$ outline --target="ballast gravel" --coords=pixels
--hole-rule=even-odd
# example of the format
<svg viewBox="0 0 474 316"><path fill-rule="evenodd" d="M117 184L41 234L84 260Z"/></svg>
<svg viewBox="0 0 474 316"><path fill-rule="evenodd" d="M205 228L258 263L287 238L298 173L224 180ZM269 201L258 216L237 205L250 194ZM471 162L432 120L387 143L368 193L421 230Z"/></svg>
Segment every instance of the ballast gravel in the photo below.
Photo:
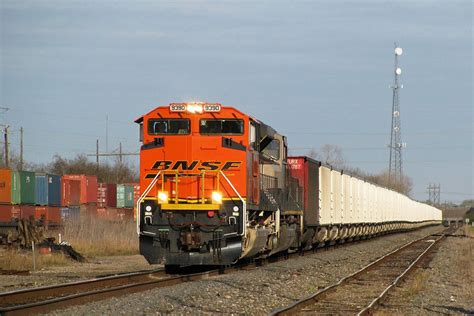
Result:
<svg viewBox="0 0 474 316"><path fill-rule="evenodd" d="M205 315L222 314L233 315L252 314L265 315L278 308L286 306L323 288L354 272L392 250L410 241L442 230L442 226L436 226L410 232L393 234L380 237L326 250L320 249L312 254L273 263L269 263L265 266L255 269L226 274L203 280L186 283L164 288L156 289L114 298L71 307L67 309L54 311L51 315L89 315L93 314L110 315L157 315L172 314Z"/></svg>
<svg viewBox="0 0 474 316"><path fill-rule="evenodd" d="M474 229L471 227L473 236L449 237L441 244L434 257L427 267L420 267L395 289L389 293L377 312L383 315L474 315ZM468 231L468 227L459 228L457 235L464 230Z"/></svg>
<svg viewBox="0 0 474 316"><path fill-rule="evenodd" d="M41 269L35 272L31 270L29 275L0 275L0 293L22 289L39 287L73 282L90 279L101 276L138 271L139 270L149 270L162 268L162 265L149 265L141 255L129 255L127 256L116 256L100 257L94 258L86 263L80 263L72 261L68 265L62 266L52 266L45 269ZM5 254L0 249L0 256Z"/></svg>

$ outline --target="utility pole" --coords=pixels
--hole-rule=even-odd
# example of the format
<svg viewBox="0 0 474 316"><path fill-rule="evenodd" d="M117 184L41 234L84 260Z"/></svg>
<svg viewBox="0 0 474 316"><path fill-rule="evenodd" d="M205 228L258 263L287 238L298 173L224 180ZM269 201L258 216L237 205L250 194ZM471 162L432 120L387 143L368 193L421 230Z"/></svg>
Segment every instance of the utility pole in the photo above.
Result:
<svg viewBox="0 0 474 316"><path fill-rule="evenodd" d="M5 148L4 146L5 154L5 165L8 169L9 165L9 150L8 145L9 147L8 138L8 130L9 126L7 124L4 129L4 140Z"/></svg>
<svg viewBox="0 0 474 316"><path fill-rule="evenodd" d="M402 72L400 67L399 69L399 63L398 58L402 55L403 51L395 42L395 47L394 84L390 86L393 90L392 107L391 136L390 144L389 175L389 182L393 181L393 180L402 182L402 148L406 148L406 143L402 143L401 136L400 106L399 101L399 90L404 86L399 84L399 77Z"/></svg>
<svg viewBox="0 0 474 316"><path fill-rule="evenodd" d="M107 153L109 149L108 146L108 115L106 115L106 127L105 125L106 130L105 133L106 131L106 135L105 144L106 151ZM107 161L108 163L108 160Z"/></svg>
<svg viewBox="0 0 474 316"><path fill-rule="evenodd" d="M122 163L122 144L120 141L119 146L119 161L121 165Z"/></svg>
<svg viewBox="0 0 474 316"><path fill-rule="evenodd" d="M21 127L20 130L20 170L23 170L23 157L24 153L23 146L23 127Z"/></svg>
<svg viewBox="0 0 474 316"><path fill-rule="evenodd" d="M97 139L96 142L96 174L98 174L99 168L99 139Z"/></svg>

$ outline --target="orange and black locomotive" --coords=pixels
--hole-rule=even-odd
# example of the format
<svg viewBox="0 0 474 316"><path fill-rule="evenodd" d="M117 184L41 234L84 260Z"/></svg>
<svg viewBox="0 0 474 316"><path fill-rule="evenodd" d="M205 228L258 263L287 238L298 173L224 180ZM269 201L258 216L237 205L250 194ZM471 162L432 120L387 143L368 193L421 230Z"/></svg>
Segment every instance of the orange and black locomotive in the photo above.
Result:
<svg viewBox="0 0 474 316"><path fill-rule="evenodd" d="M223 265L230 264L241 258L254 256L267 244L270 226L276 226L280 215L278 211L282 200L289 201L286 182L286 139L269 126L231 107L206 103L173 103L168 106L161 106L136 120L140 127L142 145L140 155L140 185L142 189L142 196L138 203L137 229L140 237L140 251L150 263L164 262L166 266L212 265Z"/></svg>

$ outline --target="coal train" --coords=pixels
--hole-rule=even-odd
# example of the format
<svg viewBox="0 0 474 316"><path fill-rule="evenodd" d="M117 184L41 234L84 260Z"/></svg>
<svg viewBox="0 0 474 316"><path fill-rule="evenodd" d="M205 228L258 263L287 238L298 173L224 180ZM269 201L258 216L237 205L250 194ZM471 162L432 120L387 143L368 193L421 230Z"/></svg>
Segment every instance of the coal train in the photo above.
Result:
<svg viewBox="0 0 474 316"><path fill-rule="evenodd" d="M137 202L137 232L139 236L140 252L149 263L163 263L170 268L201 265L230 265L240 260L260 258L283 252L292 252L337 242L389 232L416 228L441 222L441 211L428 205L414 201L408 197L307 157L288 157L287 139L273 128L235 108L215 103L172 103L155 109L136 120L140 127L140 179L141 195Z"/></svg>

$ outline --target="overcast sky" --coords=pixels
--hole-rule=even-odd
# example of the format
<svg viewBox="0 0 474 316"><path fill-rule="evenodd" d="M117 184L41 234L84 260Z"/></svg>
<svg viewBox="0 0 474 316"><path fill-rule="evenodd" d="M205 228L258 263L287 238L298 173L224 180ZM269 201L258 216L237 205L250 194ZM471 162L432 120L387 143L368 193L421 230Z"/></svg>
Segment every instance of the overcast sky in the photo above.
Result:
<svg viewBox="0 0 474 316"><path fill-rule="evenodd" d="M414 198L428 199L426 188L430 182L441 184L442 200L460 201L473 196L473 156L472 1L152 1L1 1L1 79L0 106L11 108L1 118L1 123L13 126L12 145L17 152L19 147L18 128L25 129L25 159L34 162L49 162L55 153L71 158L79 153L95 153L95 139L100 138L101 150L105 151L106 119L108 115L108 150L113 151L121 141L126 152L138 152L138 129L133 120L159 105L189 100L215 102L234 106L269 124L287 136L292 154L304 154L325 144L336 144L342 148L348 164L373 173L388 168L392 95L389 85L393 82L394 40L405 50L400 60L403 88L400 95L402 137L407 146L403 154L404 172L414 180Z"/></svg>

